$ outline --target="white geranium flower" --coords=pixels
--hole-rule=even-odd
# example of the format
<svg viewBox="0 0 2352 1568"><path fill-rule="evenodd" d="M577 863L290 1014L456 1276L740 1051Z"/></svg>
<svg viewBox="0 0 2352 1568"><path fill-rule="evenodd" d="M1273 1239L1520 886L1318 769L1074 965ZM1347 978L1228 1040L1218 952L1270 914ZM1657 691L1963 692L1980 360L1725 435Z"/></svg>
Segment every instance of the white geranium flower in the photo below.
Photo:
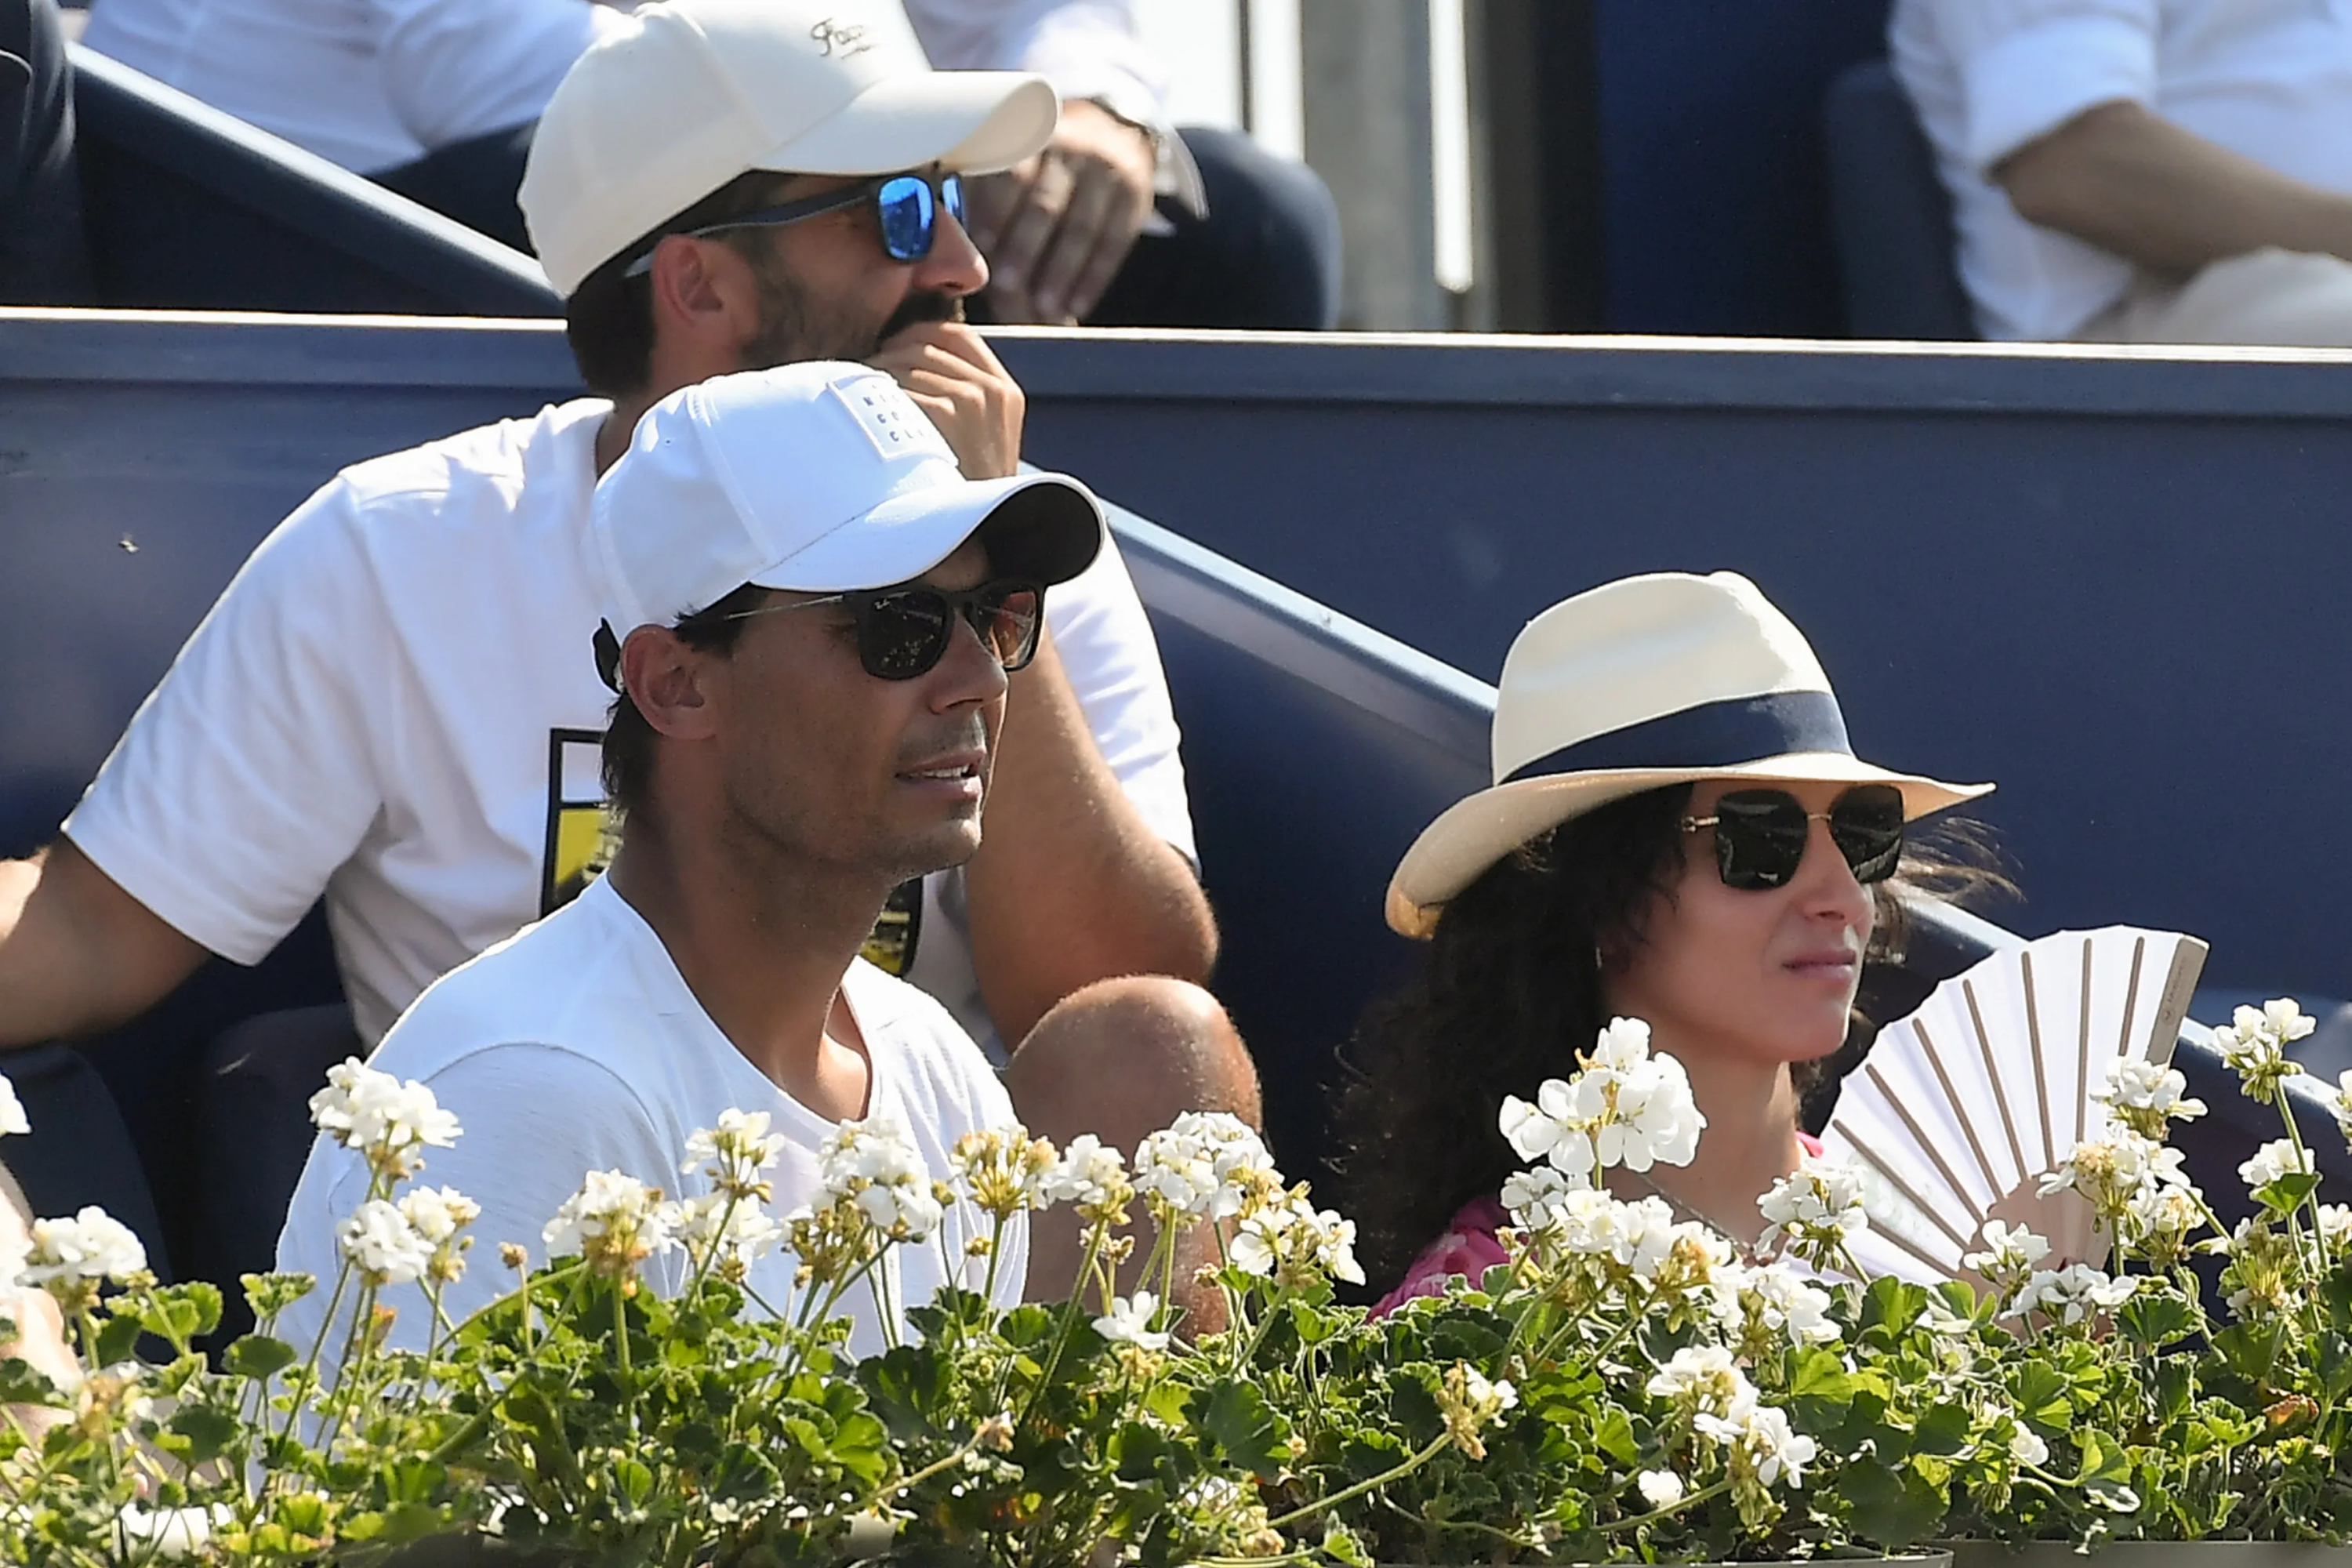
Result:
<svg viewBox="0 0 2352 1568"><path fill-rule="evenodd" d="M597 1273L626 1279L646 1258L677 1245L669 1215L661 1202L661 1192L618 1170L587 1172L581 1189L565 1201L541 1232L550 1258L577 1255L584 1258Z"/></svg>
<svg viewBox="0 0 2352 1568"><path fill-rule="evenodd" d="M2332 1247L2340 1247L2352 1238L2352 1205L2335 1204L2322 1204L2316 1209L2316 1230L2323 1243Z"/></svg>
<svg viewBox="0 0 2352 1568"><path fill-rule="evenodd" d="M2272 1100L2281 1081L2302 1073L2300 1066L2285 1057L2284 1047L2309 1035L2316 1025L2292 998L2271 999L2261 1010L2243 1005L2235 1009L2232 1024L2213 1030L2214 1042L2227 1064L2240 1076L2242 1090L2251 1099Z"/></svg>
<svg viewBox="0 0 2352 1568"><path fill-rule="evenodd" d="M2078 1262L2060 1270L2037 1270L2029 1277L2009 1309L2010 1315L2022 1317L2038 1310L2062 1324L2078 1324L2095 1310L2111 1310L2131 1299L2142 1277L2126 1276L2112 1279L2101 1270Z"/></svg>
<svg viewBox="0 0 2352 1568"><path fill-rule="evenodd" d="M310 1108L314 1124L343 1146L362 1153L377 1172L400 1178L412 1174L423 1163L417 1156L424 1147L450 1147L462 1131L457 1116L440 1108L431 1090L416 1079L401 1080L352 1058L328 1071L329 1085L310 1098Z"/></svg>
<svg viewBox="0 0 2352 1568"><path fill-rule="evenodd" d="M1559 1206L1567 1194L1591 1188L1591 1167L1567 1172L1547 1164L1516 1171L1504 1180L1499 1199L1518 1229L1530 1234L1546 1230L1559 1222Z"/></svg>
<svg viewBox="0 0 2352 1568"><path fill-rule="evenodd" d="M1181 1114L1166 1129L1147 1136L1139 1146L1131 1173L1135 1187L1171 1213L1223 1220L1241 1214L1249 1204L1281 1189L1281 1179L1261 1138L1243 1121L1228 1113L1194 1111Z"/></svg>
<svg viewBox="0 0 2352 1568"><path fill-rule="evenodd" d="M1801 1253L1818 1261L1843 1246L1850 1236L1867 1227L1868 1220L1864 1206L1864 1180L1861 1173L1848 1163L1824 1155L1801 1154L1798 1171L1777 1181L1758 1201L1759 1212L1767 1222L1766 1241L1786 1237Z"/></svg>
<svg viewBox="0 0 2352 1568"><path fill-rule="evenodd" d="M2278 1139L2263 1144L2246 1161L2238 1167L2239 1174L2250 1191L2257 1191L2292 1173L2309 1174L2315 1169L2310 1151L2298 1149L2292 1139Z"/></svg>
<svg viewBox="0 0 2352 1568"><path fill-rule="evenodd" d="M2039 1189L2042 1196L2072 1188L2102 1215L2113 1218L2139 1200L2149 1188L2187 1184L2182 1152L2124 1126L2111 1123L2101 1136L2077 1143L2057 1168L2042 1179Z"/></svg>
<svg viewBox="0 0 2352 1568"><path fill-rule="evenodd" d="M1768 1488L1784 1477L1791 1489L1801 1485L1804 1467L1816 1458L1819 1447L1812 1438L1793 1432L1785 1412L1774 1406L1751 1405L1736 1418L1702 1414L1694 1420L1695 1430L1730 1448L1734 1476L1751 1477L1758 1485Z"/></svg>
<svg viewBox="0 0 2352 1568"><path fill-rule="evenodd" d="M368 1200L335 1228L339 1249L370 1283L378 1287L415 1283L423 1279L434 1258L435 1245L421 1234L398 1205L383 1198Z"/></svg>
<svg viewBox="0 0 2352 1568"><path fill-rule="evenodd" d="M436 1188L415 1188L402 1196L397 1205L402 1215L424 1239L436 1246L448 1240L460 1229L475 1222L481 1213L478 1203L455 1189L444 1186Z"/></svg>
<svg viewBox="0 0 2352 1568"><path fill-rule="evenodd" d="M2021 1466L2041 1466L2049 1459L2049 1449L2046 1442L2020 1422L2009 1444L2009 1452L2013 1461Z"/></svg>
<svg viewBox="0 0 2352 1568"><path fill-rule="evenodd" d="M1760 1321L1795 1344L1829 1344L1840 1341L1843 1331L1829 1317L1832 1296L1783 1264L1771 1264L1749 1270L1742 1283L1742 1291L1754 1299L1754 1309Z"/></svg>
<svg viewBox="0 0 2352 1568"><path fill-rule="evenodd" d="M1670 1508L1682 1501L1686 1492L1685 1485L1680 1477L1672 1471L1651 1470L1641 1472L1636 1479L1636 1486L1646 1503L1654 1510Z"/></svg>
<svg viewBox="0 0 2352 1568"><path fill-rule="evenodd" d="M1985 1240L1985 1249L1960 1258L1958 1267L1977 1273L1996 1289L2006 1289L2032 1274L2040 1263L2051 1255L2051 1244L2021 1225L2005 1225L2000 1220L1986 1220L1984 1232L1978 1232Z"/></svg>
<svg viewBox="0 0 2352 1568"><path fill-rule="evenodd" d="M1131 1189L1124 1156L1118 1149L1103 1145L1096 1134L1085 1133L1073 1138L1063 1150L1057 1163L1039 1177L1037 1192L1041 1206L1065 1203L1098 1212L1123 1202Z"/></svg>
<svg viewBox="0 0 2352 1568"><path fill-rule="evenodd" d="M2110 1068L2106 1083L2092 1092L2091 1099L2107 1107L2115 1120L2144 1136L2161 1140L2171 1121L2194 1120L2206 1114L2208 1109L2202 1100L2186 1096L2186 1078L2179 1069L2143 1059L2118 1060Z"/></svg>
<svg viewBox="0 0 2352 1568"><path fill-rule="evenodd" d="M143 1246L133 1231L95 1205L83 1207L71 1218L43 1218L33 1222L28 1260L17 1277L17 1283L45 1287L105 1280L124 1281L148 1266Z"/></svg>
<svg viewBox="0 0 2352 1568"><path fill-rule="evenodd" d="M130 1503L116 1518L117 1550L127 1559L177 1561L194 1557L207 1545L215 1530L235 1522L235 1511L226 1504L152 1510Z"/></svg>
<svg viewBox="0 0 2352 1568"><path fill-rule="evenodd" d="M1092 1320L1095 1330L1107 1342L1132 1344L1144 1351L1156 1352L1165 1350L1171 1337L1167 1331L1154 1331L1150 1325L1160 1304L1152 1292L1139 1290L1130 1297L1112 1297L1108 1313Z"/></svg>
<svg viewBox="0 0 2352 1568"><path fill-rule="evenodd" d="M31 1131L26 1115L11 1080L0 1074L0 1134L26 1134Z"/></svg>
<svg viewBox="0 0 2352 1568"><path fill-rule="evenodd" d="M1563 1173L1581 1173L1588 1182L1597 1161L1593 1146L1570 1100L1568 1082L1551 1079L1539 1087L1537 1102L1531 1103L1507 1094L1498 1115L1498 1128L1522 1160L1542 1160Z"/></svg>
<svg viewBox="0 0 2352 1568"><path fill-rule="evenodd" d="M875 1230L898 1242L919 1242L929 1238L943 1219L943 1208L919 1149L904 1124L894 1117L881 1115L839 1125L819 1147L820 1184L828 1205L846 1198Z"/></svg>
<svg viewBox="0 0 2352 1568"><path fill-rule="evenodd" d="M704 1173L716 1190L764 1204L772 1200L772 1186L764 1173L775 1167L786 1142L782 1135L769 1133L772 1118L768 1111L723 1110L715 1128L692 1131L687 1142L687 1159L680 1167L680 1174Z"/></svg>
<svg viewBox="0 0 2352 1568"><path fill-rule="evenodd" d="M670 1228L698 1267L708 1267L736 1279L761 1258L781 1246L785 1234L782 1226L756 1202L721 1189L667 1205L665 1217Z"/></svg>
<svg viewBox="0 0 2352 1568"><path fill-rule="evenodd" d="M1716 1344L1683 1347L1646 1383L1648 1394L1667 1400L1686 1414L1741 1423L1756 1406L1758 1393L1726 1348Z"/></svg>

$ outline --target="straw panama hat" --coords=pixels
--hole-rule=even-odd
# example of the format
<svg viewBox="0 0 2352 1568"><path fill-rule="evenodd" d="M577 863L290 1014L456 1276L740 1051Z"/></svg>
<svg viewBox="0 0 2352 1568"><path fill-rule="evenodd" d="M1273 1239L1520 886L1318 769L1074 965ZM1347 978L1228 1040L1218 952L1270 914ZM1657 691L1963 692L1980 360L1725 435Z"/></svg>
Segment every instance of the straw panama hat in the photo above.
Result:
<svg viewBox="0 0 2352 1568"><path fill-rule="evenodd" d="M1514 641L1505 662L1492 728L1493 785L1451 806L1418 836L1394 874L1385 900L1388 924L1408 937L1429 936L1444 904L1514 848L1560 823L1622 798L1662 786L1714 778L1890 784L1901 790L1909 819L1990 793L1993 784L1954 784L1884 769L1855 757L1828 679L1800 630L1744 576L1724 571L1705 576L1677 573L1633 575L1573 596L1536 616Z"/></svg>

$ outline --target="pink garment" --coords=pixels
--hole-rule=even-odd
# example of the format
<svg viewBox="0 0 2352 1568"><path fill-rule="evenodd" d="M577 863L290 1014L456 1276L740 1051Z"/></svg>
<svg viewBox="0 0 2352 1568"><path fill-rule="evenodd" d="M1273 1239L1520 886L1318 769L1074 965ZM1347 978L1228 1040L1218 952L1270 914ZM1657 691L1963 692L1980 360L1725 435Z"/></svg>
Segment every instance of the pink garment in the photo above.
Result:
<svg viewBox="0 0 2352 1568"><path fill-rule="evenodd" d="M1482 1279L1486 1269L1508 1260L1496 1233L1510 1218L1496 1197L1481 1197L1463 1205L1447 1230L1417 1256L1400 1283L1371 1308L1370 1316L1375 1320L1387 1316L1412 1298L1444 1294L1455 1275L1474 1284ZM1818 1157L1824 1152L1817 1139L1801 1131L1797 1136L1804 1153Z"/></svg>

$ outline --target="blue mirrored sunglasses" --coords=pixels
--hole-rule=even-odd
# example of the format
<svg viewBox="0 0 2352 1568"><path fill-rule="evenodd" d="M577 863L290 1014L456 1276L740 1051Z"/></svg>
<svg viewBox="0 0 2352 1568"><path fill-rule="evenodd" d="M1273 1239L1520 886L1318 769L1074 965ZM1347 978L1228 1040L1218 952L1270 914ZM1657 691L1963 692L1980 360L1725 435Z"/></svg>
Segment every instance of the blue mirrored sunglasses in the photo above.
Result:
<svg viewBox="0 0 2352 1568"><path fill-rule="evenodd" d="M834 191L761 209L684 232L688 237L701 238L741 227L782 226L872 201L883 251L894 261L909 264L926 258L932 249L940 210L943 209L961 225L965 210L961 175L935 171L879 176ZM625 268L624 277L641 277L650 271L653 253L649 251Z"/></svg>

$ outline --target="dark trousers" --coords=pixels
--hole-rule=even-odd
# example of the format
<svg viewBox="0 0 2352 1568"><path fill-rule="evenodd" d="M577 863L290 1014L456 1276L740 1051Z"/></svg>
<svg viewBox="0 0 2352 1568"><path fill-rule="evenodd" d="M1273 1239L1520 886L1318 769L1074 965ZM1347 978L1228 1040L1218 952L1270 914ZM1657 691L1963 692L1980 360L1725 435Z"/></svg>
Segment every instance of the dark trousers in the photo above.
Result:
<svg viewBox="0 0 2352 1568"><path fill-rule="evenodd" d="M1336 208L1328 190L1309 168L1268 153L1240 133L1196 128L1180 132L1202 171L1210 214L1198 219L1164 199L1160 205L1175 232L1141 237L1089 319L1090 325L1322 331L1335 323L1339 301L1340 236ZM530 248L515 199L534 126L523 125L450 145L414 163L373 175L376 182L520 249Z"/></svg>
<svg viewBox="0 0 2352 1568"><path fill-rule="evenodd" d="M1198 219L1164 198L1159 205L1175 232L1140 237L1087 323L1104 326L1222 328L1242 330L1328 330L1336 323L1340 298L1340 231L1334 200L1319 177L1305 165L1270 154L1241 132L1192 127L1179 132L1202 171L1209 216Z"/></svg>
<svg viewBox="0 0 2352 1568"><path fill-rule="evenodd" d="M54 0L0 0L0 302L25 304L79 304L91 302L92 282L82 221L79 176L74 153L71 79Z"/></svg>
<svg viewBox="0 0 2352 1568"><path fill-rule="evenodd" d="M531 251L517 197L536 121L448 145L418 160L369 176L378 184L527 254Z"/></svg>

